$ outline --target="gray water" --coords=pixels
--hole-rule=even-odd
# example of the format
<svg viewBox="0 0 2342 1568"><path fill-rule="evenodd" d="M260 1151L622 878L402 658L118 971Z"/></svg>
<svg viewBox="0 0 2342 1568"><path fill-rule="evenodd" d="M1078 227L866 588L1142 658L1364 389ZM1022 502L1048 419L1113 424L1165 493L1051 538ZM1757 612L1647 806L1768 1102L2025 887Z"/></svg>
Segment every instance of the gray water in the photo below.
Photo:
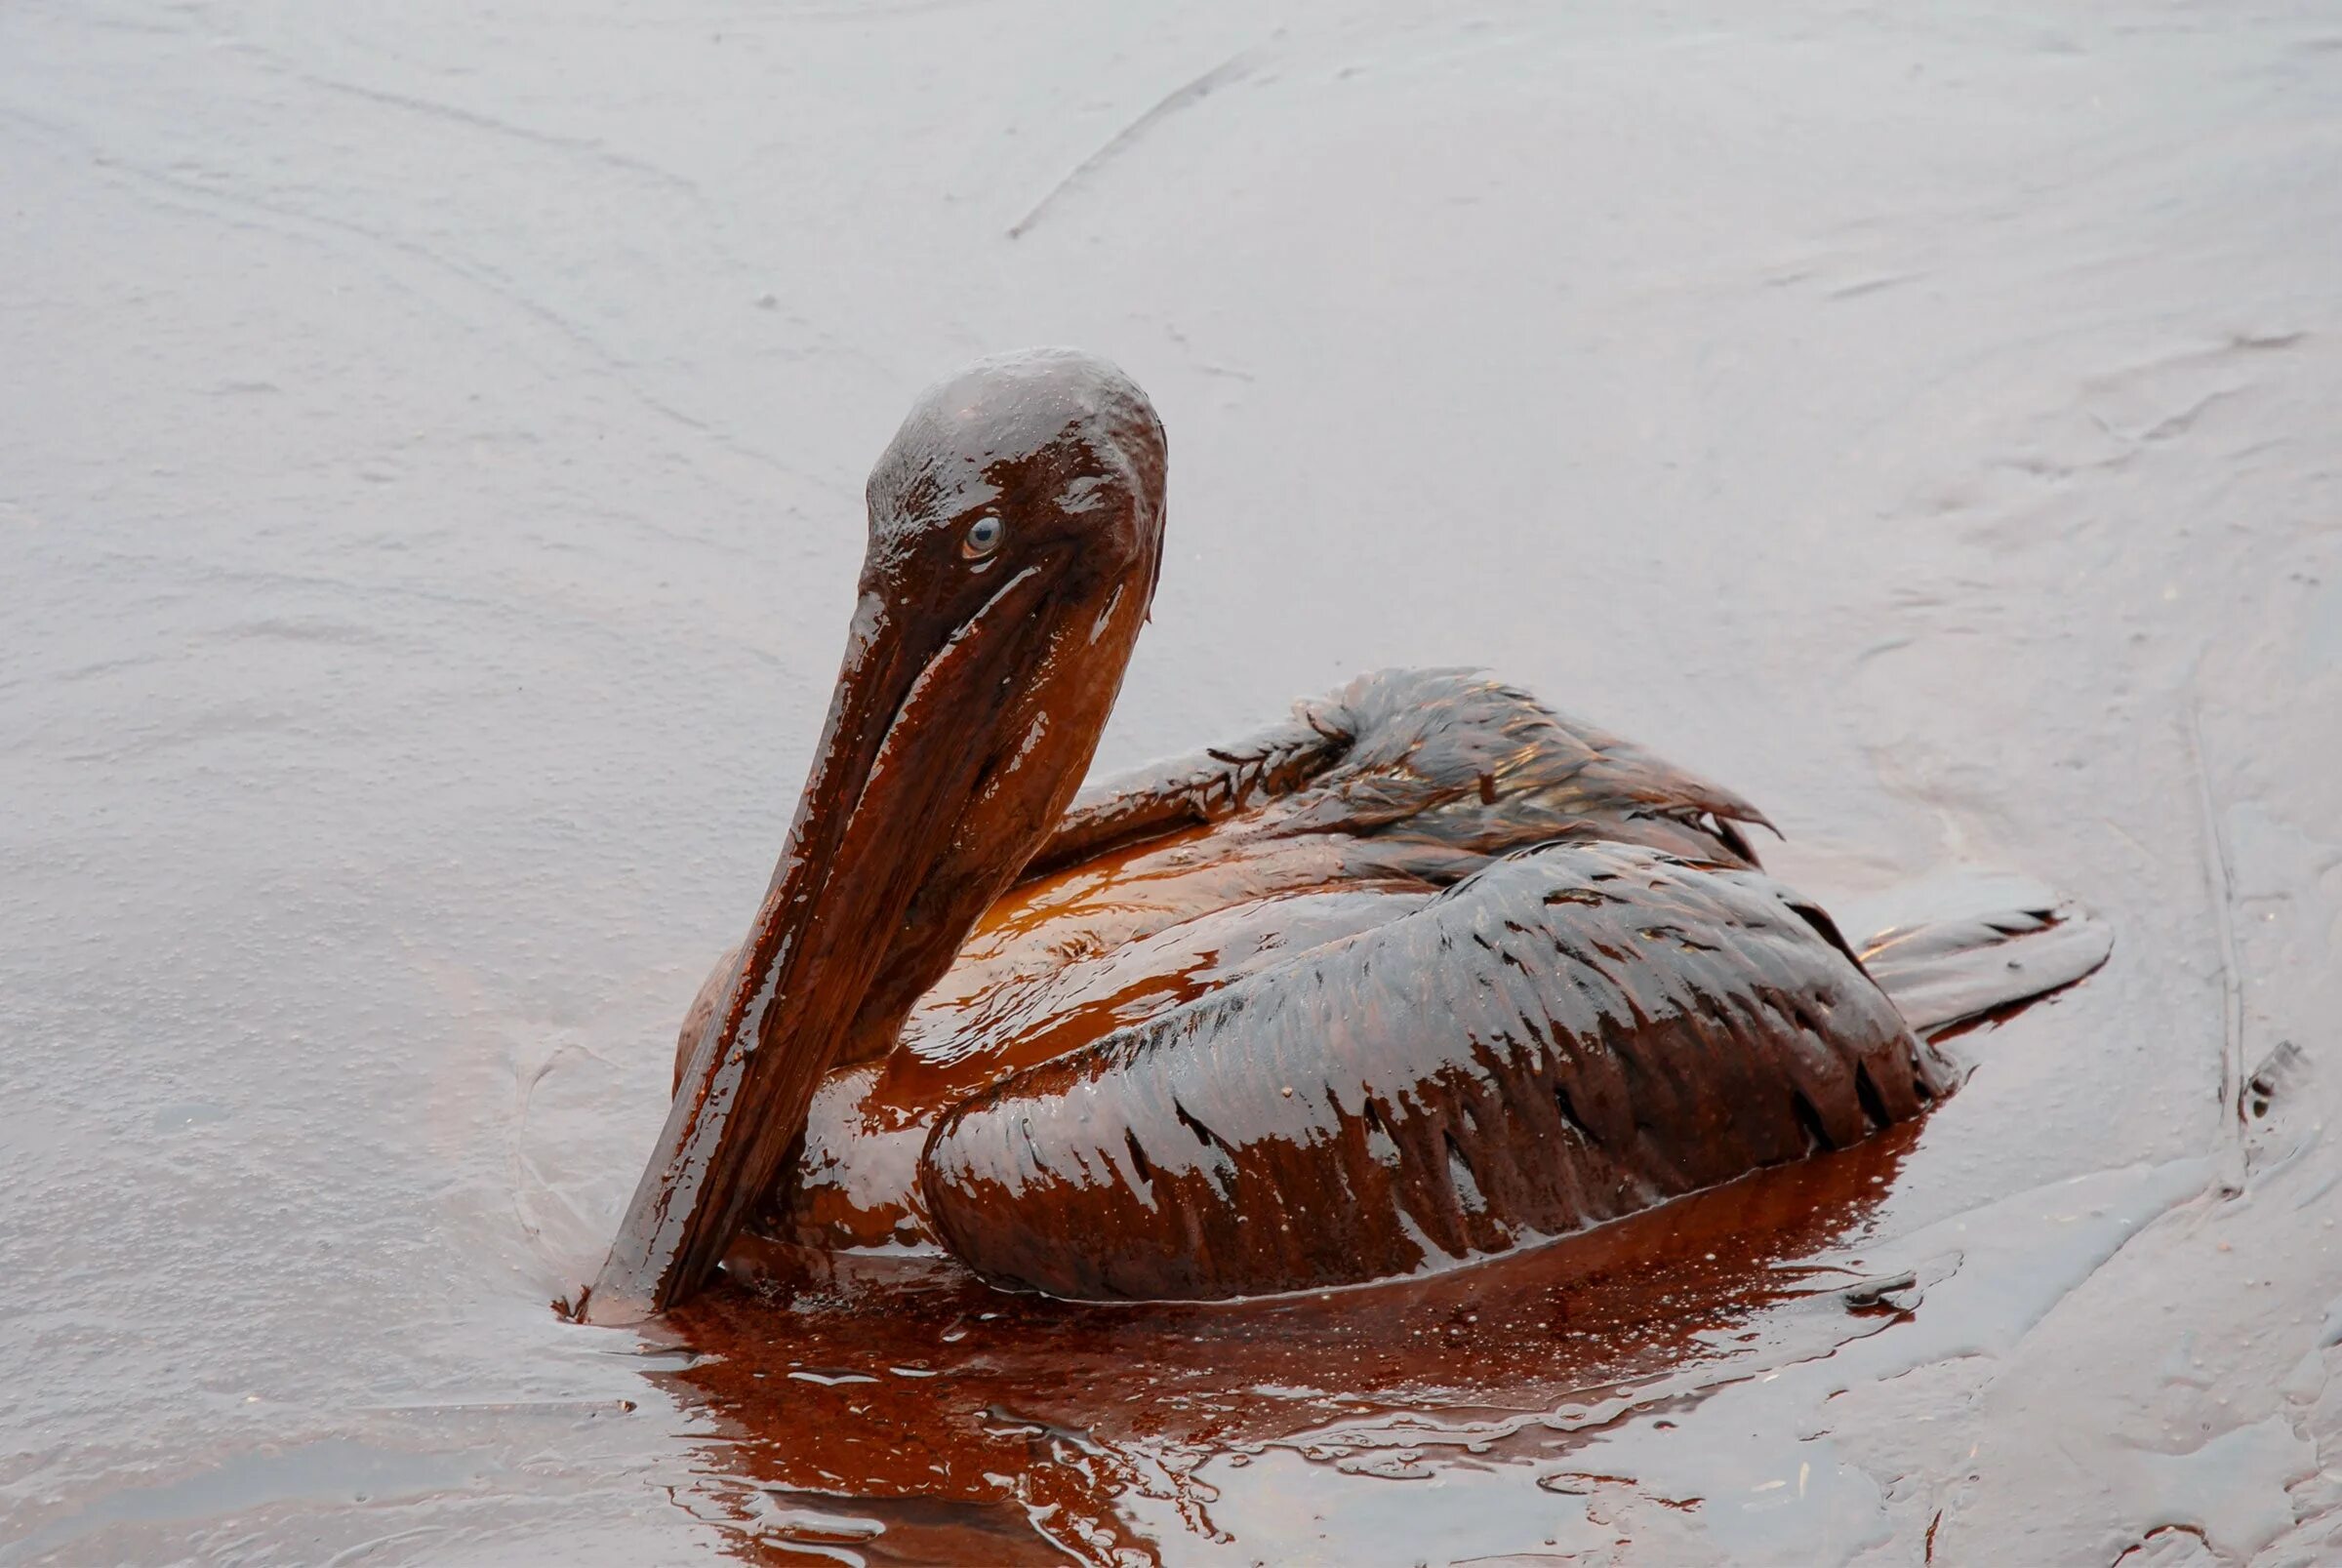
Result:
<svg viewBox="0 0 2342 1568"><path fill-rule="evenodd" d="M1219 1536L1145 1517L1165 1559L1405 1561L1574 1550L1573 1561L2310 1561L2342 1549L2342 1269L2329 1116L2342 1103L2342 12L2330 5L1880 8L1817 4L1318 6L1278 26L1251 6L19 2L0 11L0 1562L649 1562L787 1546L788 1530L708 1502L726 1467L722 1415L643 1375L668 1363L546 1310L594 1266L660 1121L674 1020L754 907L817 730L850 609L864 471L919 386L979 351L1062 341L1117 358L1158 401L1173 447L1170 555L1102 768L1237 733L1365 668L1480 663L1750 795L1790 833L1775 866L1839 902L1961 864L2019 867L2076 892L2116 925L2116 960L2079 992L1971 1043L1977 1075L1927 1126L1877 1221L1877 1251L1950 1270L1912 1321L1666 1420L1632 1406L1579 1463L1616 1480L1593 1511L1495 1460L1394 1481L1282 1450L1217 1477ZM2285 1039L2303 1055L2266 1117L2235 1114L2238 1082Z"/></svg>

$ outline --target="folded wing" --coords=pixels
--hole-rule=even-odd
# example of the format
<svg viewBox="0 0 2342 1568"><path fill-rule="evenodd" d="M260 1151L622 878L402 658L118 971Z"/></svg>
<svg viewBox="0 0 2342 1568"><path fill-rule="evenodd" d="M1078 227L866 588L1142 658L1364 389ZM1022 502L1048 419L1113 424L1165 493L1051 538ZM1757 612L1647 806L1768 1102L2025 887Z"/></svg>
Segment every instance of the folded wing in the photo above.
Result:
<svg viewBox="0 0 2342 1568"><path fill-rule="evenodd" d="M947 1247L987 1276L1078 1299L1205 1299L1331 1286L1434 1267L1598 1223L1824 1146L1841 1146L1918 1110L1953 1082L1948 1065L1912 1034L1820 912L1756 871L1705 864L1634 844L1562 843L1502 859L1392 924L1315 949L1000 1083L946 1114L929 1142L920 1172L930 1213Z"/></svg>

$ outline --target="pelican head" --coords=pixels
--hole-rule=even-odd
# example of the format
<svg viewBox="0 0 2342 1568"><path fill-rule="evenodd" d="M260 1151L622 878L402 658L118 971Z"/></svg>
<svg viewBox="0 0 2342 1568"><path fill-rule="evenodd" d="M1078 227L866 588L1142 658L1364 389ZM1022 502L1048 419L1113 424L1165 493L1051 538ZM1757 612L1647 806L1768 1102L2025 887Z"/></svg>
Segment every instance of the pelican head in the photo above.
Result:
<svg viewBox="0 0 2342 1568"><path fill-rule="evenodd" d="M983 910L1016 878L1080 785L1150 606L1160 563L1166 456L1162 427L1145 394L1112 364L1070 350L1043 348L980 360L922 393L873 469L868 487L869 537L851 631L825 730L787 840L727 992L685 1066L666 1125L585 1309L594 1321L631 1321L675 1304L704 1283L752 1204L773 1183L825 1071L886 1050L915 999L941 976Z"/></svg>

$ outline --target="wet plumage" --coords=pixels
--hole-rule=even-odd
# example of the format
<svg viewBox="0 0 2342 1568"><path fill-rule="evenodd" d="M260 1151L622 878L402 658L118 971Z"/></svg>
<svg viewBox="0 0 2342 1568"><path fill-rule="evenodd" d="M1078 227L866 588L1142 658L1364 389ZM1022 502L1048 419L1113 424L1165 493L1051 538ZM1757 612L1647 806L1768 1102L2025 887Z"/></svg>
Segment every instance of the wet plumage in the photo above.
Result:
<svg viewBox="0 0 2342 1568"><path fill-rule="evenodd" d="M1588 1226L1906 1120L1958 1084L1952 1063L1914 1034L2074 981L2104 959L2105 932L2031 888L2006 908L1883 940L1883 991L1824 912L1764 875L1746 832L1765 820L1742 798L1474 670L1393 670L1362 678L1259 732L1073 793L1117 685L1160 559L1162 435L1134 386L1102 362L1057 353L986 363L930 392L872 475L872 560L827 743L751 941L718 962L682 1030L670 1125L603 1276L631 1311L687 1295L741 1222L808 1247L937 1246L997 1283L1092 1298L1215 1298L1348 1284L1451 1265Z"/></svg>

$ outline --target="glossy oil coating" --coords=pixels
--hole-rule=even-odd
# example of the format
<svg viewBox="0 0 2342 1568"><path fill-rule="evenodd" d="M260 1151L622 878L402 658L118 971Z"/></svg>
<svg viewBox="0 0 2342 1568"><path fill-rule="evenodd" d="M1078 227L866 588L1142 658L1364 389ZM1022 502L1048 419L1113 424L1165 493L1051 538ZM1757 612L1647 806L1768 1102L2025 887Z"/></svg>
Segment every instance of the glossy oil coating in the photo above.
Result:
<svg viewBox="0 0 2342 1568"><path fill-rule="evenodd" d="M1040 350L983 360L928 389L872 469L861 593L829 715L793 826L720 1002L704 997L705 1032L681 1070L667 1123L602 1268L578 1303L599 1322L633 1321L696 1291L798 1141L822 1072L884 1049L915 998L942 974L971 924L1025 866L1080 784L1112 702L1159 570L1165 453L1161 426L1144 396L1110 363L1074 352Z"/></svg>
<svg viewBox="0 0 2342 1568"><path fill-rule="evenodd" d="M771 1199L780 1234L819 1245L931 1240L915 1177L916 1150L944 1110L999 1080L1313 947L1387 923L1519 846L1578 837L1637 842L1736 865L1750 853L1732 819L1756 820L1747 803L1482 674L1460 670L1386 671L1301 705L1290 723L1086 789L1035 862L1038 870L988 910L951 968L910 1014L895 1050L870 1069L839 1073L813 1102L804 1153ZM728 954L712 971L678 1039L678 1074L736 961Z"/></svg>
<svg viewBox="0 0 2342 1568"><path fill-rule="evenodd" d="M1327 946L999 1085L949 1112L931 1142L923 1186L951 1254L999 1279L1072 1297L1202 1299L1352 1283L1511 1250L1823 1148L1843 1146L1918 1110L1955 1082L1822 921L1765 879L1607 844L1512 857L1379 931Z"/></svg>
<svg viewBox="0 0 2342 1568"><path fill-rule="evenodd" d="M819 1246L940 1245L991 1280L1075 1298L1214 1299L1364 1283L1548 1239L1908 1120L1954 1084L1820 911L1753 875L1748 802L1472 670L1389 670L1296 709L1294 721L1096 788L1067 806L1070 766L1087 761L1132 646L1103 629L1151 602L1163 525L1164 440L1145 396L1113 368L1064 349L980 362L927 394L873 473L864 601L811 784L751 940L717 961L678 1037L673 1112L585 1312L623 1322L687 1299L757 1210L780 1235ZM2019 906L1953 930L1892 933L1905 977L1984 1013L2072 982L2105 959L2104 928ZM2063 962L2028 968L1999 950L2061 925Z"/></svg>

